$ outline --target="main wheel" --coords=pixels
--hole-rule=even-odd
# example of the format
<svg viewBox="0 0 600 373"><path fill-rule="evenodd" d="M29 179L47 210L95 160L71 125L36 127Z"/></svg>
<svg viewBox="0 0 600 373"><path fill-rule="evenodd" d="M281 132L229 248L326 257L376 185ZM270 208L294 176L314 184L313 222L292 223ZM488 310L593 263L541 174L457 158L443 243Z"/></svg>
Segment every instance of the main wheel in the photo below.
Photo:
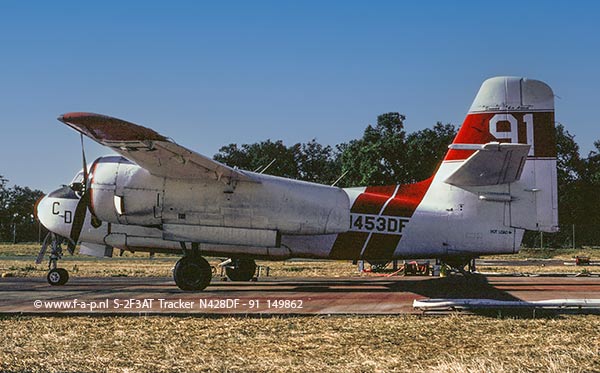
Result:
<svg viewBox="0 0 600 373"><path fill-rule="evenodd" d="M182 290L191 291L197 291L205 289L209 284L212 278L212 269L208 262L202 256L186 256L179 259L174 268L173 274L176 285Z"/></svg>
<svg viewBox="0 0 600 373"><path fill-rule="evenodd" d="M51 270L50 270L47 275L47 280L50 285L55 286L60 286L66 284L69 278L69 276L68 271L62 268L55 268Z"/></svg>
<svg viewBox="0 0 600 373"><path fill-rule="evenodd" d="M256 269L256 262L252 259L233 259L233 266L229 267L226 267L226 274L228 278L232 281L247 281L251 280L254 276Z"/></svg>

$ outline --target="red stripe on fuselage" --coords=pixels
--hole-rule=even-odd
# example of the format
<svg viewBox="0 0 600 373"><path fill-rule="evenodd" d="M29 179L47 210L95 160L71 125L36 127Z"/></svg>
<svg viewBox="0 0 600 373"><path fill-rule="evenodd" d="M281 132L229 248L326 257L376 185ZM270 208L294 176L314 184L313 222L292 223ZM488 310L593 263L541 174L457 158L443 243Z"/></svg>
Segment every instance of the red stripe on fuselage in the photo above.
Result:
<svg viewBox="0 0 600 373"><path fill-rule="evenodd" d="M362 248L370 233L364 232L349 232L338 234L328 258L335 259L347 259L351 260L358 259L362 250Z"/></svg>
<svg viewBox="0 0 600 373"><path fill-rule="evenodd" d="M365 191L357 197L350 211L354 213L371 214L378 214L385 203L393 194L397 186L393 185L391 186L387 186L367 187Z"/></svg>
<svg viewBox="0 0 600 373"><path fill-rule="evenodd" d="M410 218L424 197L433 179L431 178L418 183L402 185L398 188L396 195L390 200L396 189L396 185L386 186L369 187L357 197L351 209L351 213L364 214L397 216ZM330 258L335 259L359 259L366 242L367 244L363 257L370 259L390 259L401 238L401 234L385 234L362 232L347 232L338 235L331 251Z"/></svg>
<svg viewBox="0 0 600 373"><path fill-rule="evenodd" d="M351 209L351 213L372 214L378 214L386 202L392 195L395 190L396 186L377 186L373 187L367 187L366 190L357 197ZM359 257L363 247L369 236L369 232L347 232L338 235L330 253L331 259L355 259Z"/></svg>
<svg viewBox="0 0 600 373"><path fill-rule="evenodd" d="M407 217L411 217L418 206L421 202L430 185L433 180L433 176L430 178L420 182L412 184L401 185L395 197L388 204L382 214L385 215Z"/></svg>
<svg viewBox="0 0 600 373"><path fill-rule="evenodd" d="M361 257L362 259L375 260L382 260L391 259L394 252L402 236L403 235L393 235L387 234L373 233L369 239L366 247L364 252Z"/></svg>
<svg viewBox="0 0 600 373"><path fill-rule="evenodd" d="M433 175L431 178L417 183L411 184L401 185L398 190L395 196L386 206L381 215L394 216L398 216L411 218L418 206L421 202L433 179ZM402 236L401 234L394 235L388 234L372 233L370 238L364 251L362 257L366 259L388 259L392 257L395 250L399 243Z"/></svg>

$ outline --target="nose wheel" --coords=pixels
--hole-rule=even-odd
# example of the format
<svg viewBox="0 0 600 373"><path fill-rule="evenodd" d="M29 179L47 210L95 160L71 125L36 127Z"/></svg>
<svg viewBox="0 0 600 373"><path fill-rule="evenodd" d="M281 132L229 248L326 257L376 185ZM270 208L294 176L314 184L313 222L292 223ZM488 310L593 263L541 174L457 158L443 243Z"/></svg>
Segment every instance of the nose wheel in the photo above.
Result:
<svg viewBox="0 0 600 373"><path fill-rule="evenodd" d="M47 277L48 283L53 286L61 286L67 283L69 278L68 270L62 268L58 268L57 265L58 260L61 259L63 254L62 245L65 241L64 238L51 232L45 237L40 251L35 263L40 265L49 246L51 250L48 265L49 270ZM69 253L74 254L69 246Z"/></svg>
<svg viewBox="0 0 600 373"><path fill-rule="evenodd" d="M54 268L49 271L47 275L47 280L50 285L56 286L60 286L66 284L69 278L69 276L68 271L62 268Z"/></svg>

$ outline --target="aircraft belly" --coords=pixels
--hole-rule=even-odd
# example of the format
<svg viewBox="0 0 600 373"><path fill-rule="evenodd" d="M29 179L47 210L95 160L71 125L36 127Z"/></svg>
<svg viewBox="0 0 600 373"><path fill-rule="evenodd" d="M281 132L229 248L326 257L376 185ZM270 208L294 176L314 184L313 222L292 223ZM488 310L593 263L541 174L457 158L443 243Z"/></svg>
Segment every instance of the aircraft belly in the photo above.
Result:
<svg viewBox="0 0 600 373"><path fill-rule="evenodd" d="M433 257L445 255L447 250L447 218L444 214L439 214L429 211L416 211L407 226L393 254L394 257L410 257L415 258L427 256L433 256Z"/></svg>
<svg viewBox="0 0 600 373"><path fill-rule="evenodd" d="M292 235L282 236L281 242L282 246L289 248L292 254L297 257L316 258L329 258L332 247L338 235L334 234L328 235L313 235L309 236L303 235Z"/></svg>

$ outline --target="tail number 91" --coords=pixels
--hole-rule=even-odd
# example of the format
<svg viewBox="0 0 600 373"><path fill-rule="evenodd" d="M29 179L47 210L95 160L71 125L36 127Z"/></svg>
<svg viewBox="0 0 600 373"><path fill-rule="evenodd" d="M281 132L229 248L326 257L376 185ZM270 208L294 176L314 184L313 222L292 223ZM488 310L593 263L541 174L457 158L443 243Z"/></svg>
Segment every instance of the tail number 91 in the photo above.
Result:
<svg viewBox="0 0 600 373"><path fill-rule="evenodd" d="M351 220L350 231L371 233L372 232L386 234L400 234L409 220L408 218L389 216L384 216L365 214L351 214Z"/></svg>

